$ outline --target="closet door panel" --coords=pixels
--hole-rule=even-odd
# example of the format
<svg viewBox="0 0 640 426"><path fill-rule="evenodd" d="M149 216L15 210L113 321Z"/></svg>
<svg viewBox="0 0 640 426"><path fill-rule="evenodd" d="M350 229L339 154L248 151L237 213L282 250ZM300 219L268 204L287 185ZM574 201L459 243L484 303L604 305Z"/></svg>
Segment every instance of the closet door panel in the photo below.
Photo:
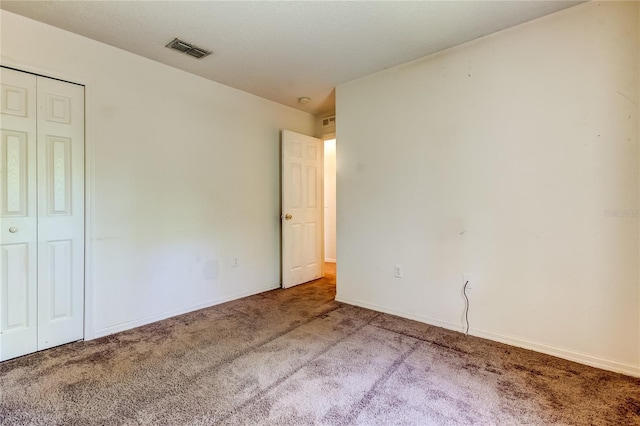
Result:
<svg viewBox="0 0 640 426"><path fill-rule="evenodd" d="M0 67L0 361L37 351L37 273L36 134L36 76Z"/></svg>
<svg viewBox="0 0 640 426"><path fill-rule="evenodd" d="M81 339L83 335L84 297L84 87L42 77L38 77L38 296L38 349L43 349Z"/></svg>

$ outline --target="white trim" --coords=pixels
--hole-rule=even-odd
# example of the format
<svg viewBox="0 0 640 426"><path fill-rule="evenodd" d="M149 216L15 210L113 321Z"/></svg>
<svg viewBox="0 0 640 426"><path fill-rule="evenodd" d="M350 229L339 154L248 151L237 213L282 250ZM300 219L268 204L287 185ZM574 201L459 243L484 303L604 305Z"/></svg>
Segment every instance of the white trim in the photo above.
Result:
<svg viewBox="0 0 640 426"><path fill-rule="evenodd" d="M323 155L322 162L323 162L322 167L323 172L322 187L322 219L323 253L326 253L326 249L325 218L326 217L325 212L327 209L324 198L324 186L326 177L324 174L324 165L325 159L324 155L325 149L325 142L331 140L337 140L335 131L324 135L318 138L322 141L322 151ZM334 259L325 257L323 262L337 263L337 259ZM335 238L337 247L337 229L336 227ZM337 200L337 178L336 181L336 195ZM337 205L335 211L335 215L337 219ZM336 161L337 159L337 149L336 151ZM323 277L324 275L324 268L323 270ZM335 113L332 115L335 116Z"/></svg>
<svg viewBox="0 0 640 426"><path fill-rule="evenodd" d="M230 301L280 288L280 284L271 284L273 285L253 291L245 292L230 296L212 300L178 309L118 324L97 330L92 334L94 339L135 328L180 315L217 305Z"/></svg>
<svg viewBox="0 0 640 426"><path fill-rule="evenodd" d="M91 84L85 84L85 153L85 171L84 175L85 203L85 262L84 266L85 280L85 285L84 292L85 296L84 313L84 340L87 341L96 338L93 321L94 305L94 263L93 250L95 214L94 201L95 185L94 172L94 149L92 133L91 116L93 93Z"/></svg>
<svg viewBox="0 0 640 426"><path fill-rule="evenodd" d="M337 141L336 132L334 131L332 132L324 133L319 136L315 136L320 139L324 142L328 140L331 140L336 139Z"/></svg>
<svg viewBox="0 0 640 426"><path fill-rule="evenodd" d="M9 58L0 55L0 65L15 69L15 70L38 75L49 78L60 80L71 83L80 85L87 86L87 81L78 75L73 75L61 74L50 69L43 68L38 65L19 63L15 62ZM86 110L86 103L85 105L85 112Z"/></svg>
<svg viewBox="0 0 640 426"><path fill-rule="evenodd" d="M475 328L469 328L469 334L478 337L538 352L602 369L620 373L635 377L640 377L640 366L636 366L561 348L516 337ZM464 332L464 327L454 323L407 312L399 310L391 309L374 304L354 300L336 295L336 301L394 315L432 325L459 332Z"/></svg>

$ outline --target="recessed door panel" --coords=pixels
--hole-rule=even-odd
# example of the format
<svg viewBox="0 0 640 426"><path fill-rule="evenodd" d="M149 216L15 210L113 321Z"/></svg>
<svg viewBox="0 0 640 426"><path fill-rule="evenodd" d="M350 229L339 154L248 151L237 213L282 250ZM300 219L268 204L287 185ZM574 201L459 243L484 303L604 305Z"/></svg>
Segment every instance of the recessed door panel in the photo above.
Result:
<svg viewBox="0 0 640 426"><path fill-rule="evenodd" d="M289 148L289 156L293 158L302 158L302 148L301 143L295 140L291 140L288 144Z"/></svg>
<svg viewBox="0 0 640 426"><path fill-rule="evenodd" d="M26 216L28 203L27 196L28 192L27 187L27 152L28 132L1 129L0 132L0 159L2 166L2 173L1 178L3 191L1 200L2 206L1 211L3 217L12 216Z"/></svg>
<svg viewBox="0 0 640 426"><path fill-rule="evenodd" d="M307 145L306 148L306 158L309 160L313 161L317 159L318 155L318 148L314 145Z"/></svg>
<svg viewBox="0 0 640 426"><path fill-rule="evenodd" d="M0 84L1 92L0 111L2 115L11 115L21 117L28 117L28 97L33 94L29 93L32 89L30 86L30 82L24 83L25 78L21 80L11 79L15 80L16 84L23 84L23 87L14 86L7 84ZM35 77L33 79L35 82Z"/></svg>
<svg viewBox="0 0 640 426"><path fill-rule="evenodd" d="M318 206L317 202L319 201L317 183L318 185L318 168L313 166L308 166L306 172L307 170L306 183L306 207L310 209L314 209Z"/></svg>
<svg viewBox="0 0 640 426"><path fill-rule="evenodd" d="M306 246L304 251L306 255L305 264L306 268L312 268L318 265L318 227L317 223L310 222L306 224L306 237L305 242Z"/></svg>
<svg viewBox="0 0 640 426"><path fill-rule="evenodd" d="M51 93L46 93L46 119L47 121L65 124L71 124L71 99L65 96L58 95Z"/></svg>
<svg viewBox="0 0 640 426"><path fill-rule="evenodd" d="M51 301L50 314L50 320L57 320L72 317L73 296L72 277L73 262L72 261L72 241L61 241L49 242L48 246L49 258L49 270L50 274L49 281L51 294L50 303Z"/></svg>
<svg viewBox="0 0 640 426"><path fill-rule="evenodd" d="M29 314L33 308L29 306L29 268L28 266L30 262L28 244L24 243L20 244L8 244L0 247L0 254L2 269L1 283L2 301L2 313L0 327L0 331L4 333L26 328L30 325Z"/></svg>
<svg viewBox="0 0 640 426"><path fill-rule="evenodd" d="M294 245L300 247L304 243L303 236L303 228L301 224L293 224L291 227L291 238ZM302 254L303 254L301 250L293 250L291 258L290 270L293 272L299 271L302 267L303 262L302 259Z"/></svg>
<svg viewBox="0 0 640 426"><path fill-rule="evenodd" d="M72 173L71 166L71 160L72 140L69 138L53 136L47 136L47 152L48 192L47 205L49 215L67 215L71 214L72 189L71 187L72 183L71 178Z"/></svg>
<svg viewBox="0 0 640 426"><path fill-rule="evenodd" d="M0 249L0 342L0 360L5 360L33 352L37 350L37 292L35 276L36 269L35 264L36 255L35 245L27 243L18 243L16 244L1 244Z"/></svg>
<svg viewBox="0 0 640 426"><path fill-rule="evenodd" d="M290 180L289 184L290 192L290 207L293 209L298 209L302 207L302 197L303 193L302 186L302 169L301 164L297 163L292 163L290 166Z"/></svg>

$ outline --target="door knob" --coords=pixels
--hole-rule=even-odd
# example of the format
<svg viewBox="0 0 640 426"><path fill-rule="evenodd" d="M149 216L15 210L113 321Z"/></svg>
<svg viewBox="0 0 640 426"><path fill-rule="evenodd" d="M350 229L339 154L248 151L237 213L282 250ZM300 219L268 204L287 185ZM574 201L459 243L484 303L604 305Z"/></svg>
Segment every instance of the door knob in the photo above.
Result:
<svg viewBox="0 0 640 426"><path fill-rule="evenodd" d="M15 233L18 232L18 228L15 226L11 226L9 229L10 234L11 233Z"/></svg>
<svg viewBox="0 0 640 426"><path fill-rule="evenodd" d="M290 214L286 214L285 216L285 220L291 220L293 216Z"/></svg>

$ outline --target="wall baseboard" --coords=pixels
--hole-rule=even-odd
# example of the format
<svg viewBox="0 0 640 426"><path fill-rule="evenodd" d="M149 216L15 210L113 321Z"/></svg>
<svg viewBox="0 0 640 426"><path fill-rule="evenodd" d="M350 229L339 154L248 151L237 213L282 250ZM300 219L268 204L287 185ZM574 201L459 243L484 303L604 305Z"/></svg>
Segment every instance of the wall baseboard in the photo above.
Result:
<svg viewBox="0 0 640 426"><path fill-rule="evenodd" d="M198 310L221 304L230 301L272 290L280 288L280 284L274 284L263 288L226 297L211 300L198 304L142 318L135 320L122 323L107 327L94 331L90 338L85 338L86 341L95 339L149 324L169 318Z"/></svg>
<svg viewBox="0 0 640 426"><path fill-rule="evenodd" d="M635 377L640 377L640 366L636 366L569 350L523 339L513 336L506 335L476 328L469 328L469 334L478 337L538 352L598 368L623 374ZM384 307L378 305L342 297L336 294L336 301L394 315L405 318L459 332L464 332L464 327L454 323L433 318Z"/></svg>
<svg viewBox="0 0 640 426"><path fill-rule="evenodd" d="M330 263L336 263L336 259L326 258L325 257L324 261Z"/></svg>

